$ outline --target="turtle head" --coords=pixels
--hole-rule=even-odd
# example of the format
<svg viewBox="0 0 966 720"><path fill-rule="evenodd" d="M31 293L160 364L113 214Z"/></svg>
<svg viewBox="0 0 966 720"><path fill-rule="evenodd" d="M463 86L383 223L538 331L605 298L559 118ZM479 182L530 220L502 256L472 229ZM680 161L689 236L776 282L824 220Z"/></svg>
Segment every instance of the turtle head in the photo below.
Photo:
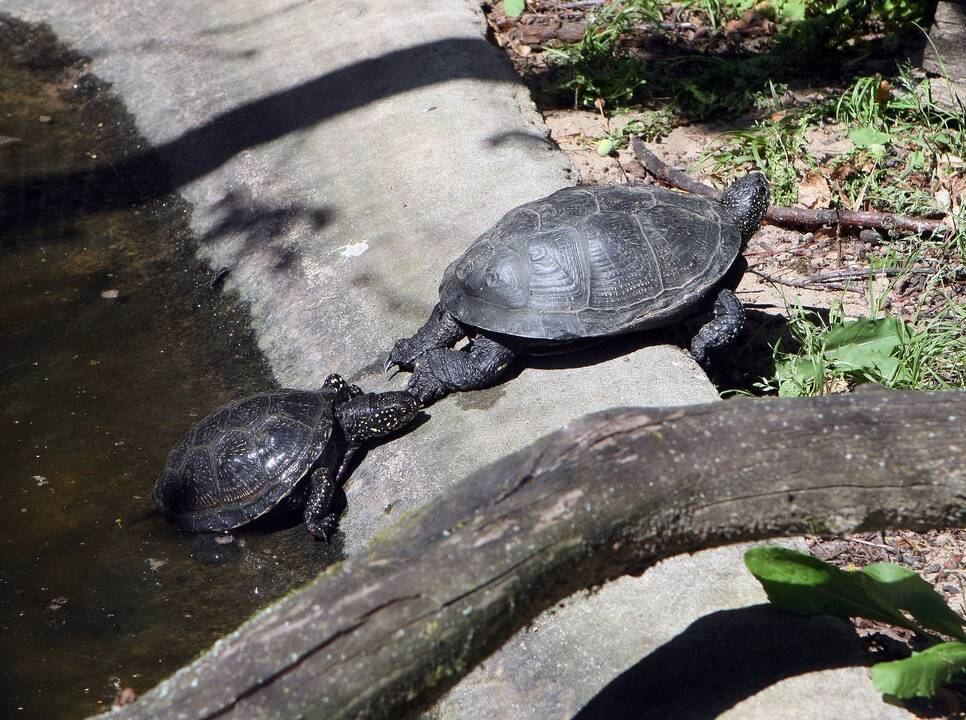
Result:
<svg viewBox="0 0 966 720"><path fill-rule="evenodd" d="M756 172L745 176L734 182L722 196L721 203L728 209L738 226L743 242L747 242L750 238L759 228L769 205L770 193L768 182L764 175Z"/></svg>
<svg viewBox="0 0 966 720"><path fill-rule="evenodd" d="M405 391L389 391L391 392L359 394L335 405L335 412L338 423L349 442L359 442L389 434L411 422L419 412L418 402L414 396Z"/></svg>

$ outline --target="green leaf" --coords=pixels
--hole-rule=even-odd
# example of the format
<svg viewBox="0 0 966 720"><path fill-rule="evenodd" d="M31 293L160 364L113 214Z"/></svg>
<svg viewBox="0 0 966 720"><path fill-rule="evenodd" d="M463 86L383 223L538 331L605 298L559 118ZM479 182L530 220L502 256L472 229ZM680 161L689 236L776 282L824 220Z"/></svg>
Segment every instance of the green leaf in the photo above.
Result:
<svg viewBox="0 0 966 720"><path fill-rule="evenodd" d="M604 157L609 155L614 150L615 144L614 140L608 138L604 138L597 143L596 151L599 156Z"/></svg>
<svg viewBox="0 0 966 720"><path fill-rule="evenodd" d="M805 20L805 15L806 3L802 0L784 0L786 1L776 3L783 18L788 21L799 22Z"/></svg>
<svg viewBox="0 0 966 720"><path fill-rule="evenodd" d="M887 133L879 131L874 128L866 126L851 129L847 135L856 147L884 146L891 141L891 136Z"/></svg>
<svg viewBox="0 0 966 720"><path fill-rule="evenodd" d="M872 669L873 685L877 691L903 699L918 696L933 696L938 687L966 668L966 644L959 642L949 642L934 646L922 652L914 652L911 657L903 660L876 664Z"/></svg>
<svg viewBox="0 0 966 720"><path fill-rule="evenodd" d="M829 614L845 618L858 617L890 623L915 630L919 629L905 617L898 608L879 592L875 580L864 573L843 571L810 555L777 546L758 546L747 551L744 558L746 566L762 585L770 601L785 610L801 615Z"/></svg>
<svg viewBox="0 0 966 720"><path fill-rule="evenodd" d="M816 357L806 357L792 356L776 364L775 375L779 383L779 397L802 397L814 394L816 388L821 388L824 381L826 364Z"/></svg>
<svg viewBox="0 0 966 720"><path fill-rule="evenodd" d="M507 17L519 17L525 11L525 0L504 0L504 12Z"/></svg>
<svg viewBox="0 0 966 720"><path fill-rule="evenodd" d="M924 627L966 642L966 634L963 630L963 619L947 606L945 601L930 584L912 570L894 563L877 563L863 567L862 572L873 579L879 592L901 610L907 611Z"/></svg>
<svg viewBox="0 0 966 720"><path fill-rule="evenodd" d="M874 375L887 382L895 380L901 369L896 356L911 337L910 331L902 320L891 316L878 319L865 318L833 326L822 335L825 349L824 357L841 369L861 372Z"/></svg>
<svg viewBox="0 0 966 720"><path fill-rule="evenodd" d="M749 550L745 557L746 564L752 573L762 584L771 601L784 609L801 614L830 614L842 617L863 617L914 628L901 612L878 592L872 579L859 573L843 571L810 555L775 546L763 546Z"/></svg>

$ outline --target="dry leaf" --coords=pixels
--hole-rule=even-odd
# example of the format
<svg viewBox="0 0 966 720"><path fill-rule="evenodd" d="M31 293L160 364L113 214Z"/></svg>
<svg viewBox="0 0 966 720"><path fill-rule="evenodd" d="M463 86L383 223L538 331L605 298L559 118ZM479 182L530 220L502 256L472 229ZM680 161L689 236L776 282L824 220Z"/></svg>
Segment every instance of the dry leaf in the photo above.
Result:
<svg viewBox="0 0 966 720"><path fill-rule="evenodd" d="M935 198L939 206L944 209L949 210L951 207L951 200L949 191L944 188L935 193Z"/></svg>
<svg viewBox="0 0 966 720"><path fill-rule="evenodd" d="M825 178L818 174L813 172L807 172L799 185L798 198L798 203L809 208L825 208L830 204L832 196L829 186Z"/></svg>
<svg viewBox="0 0 966 720"><path fill-rule="evenodd" d="M892 90L890 83L886 80L882 80L879 85L876 91L876 96L875 98L878 103L883 103L887 101L891 98Z"/></svg>
<svg viewBox="0 0 966 720"><path fill-rule="evenodd" d="M840 182L848 178L849 176L855 169L851 164L846 162L836 166L831 175L833 179Z"/></svg>

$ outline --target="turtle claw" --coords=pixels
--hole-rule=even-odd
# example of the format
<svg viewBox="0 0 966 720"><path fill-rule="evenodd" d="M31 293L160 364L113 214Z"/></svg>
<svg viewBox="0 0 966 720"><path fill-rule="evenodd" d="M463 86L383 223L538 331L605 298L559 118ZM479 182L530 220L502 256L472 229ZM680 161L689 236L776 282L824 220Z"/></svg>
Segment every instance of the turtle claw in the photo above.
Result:
<svg viewBox="0 0 966 720"><path fill-rule="evenodd" d="M394 366L401 370L412 369L417 358L420 354L419 350L415 349L411 338L401 339L396 341L385 362L384 367L384 372L388 373Z"/></svg>

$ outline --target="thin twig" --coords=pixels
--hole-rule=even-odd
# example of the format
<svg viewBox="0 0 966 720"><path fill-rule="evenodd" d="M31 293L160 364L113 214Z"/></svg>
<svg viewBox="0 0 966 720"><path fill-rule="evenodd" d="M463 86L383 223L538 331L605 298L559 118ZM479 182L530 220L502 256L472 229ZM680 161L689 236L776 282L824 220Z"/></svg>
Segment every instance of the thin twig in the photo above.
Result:
<svg viewBox="0 0 966 720"><path fill-rule="evenodd" d="M803 279L804 282L822 284L833 281L856 279L867 279L877 276L893 276L905 274L920 274L927 275L936 273L937 269L924 267L903 268L899 267L883 268L849 269L830 272L811 276Z"/></svg>
<svg viewBox="0 0 966 720"><path fill-rule="evenodd" d="M848 542L852 542L857 543L871 547L880 549L885 550L889 552L898 554L898 551L894 548L890 546L883 544L875 543L863 540L853 537L848 538Z"/></svg>
<svg viewBox="0 0 966 720"><path fill-rule="evenodd" d="M864 290L849 286L836 283L820 283L810 282L806 279L799 280L782 278L765 272L749 266L748 271L770 282L798 288L840 290L853 292L859 294L864 294Z"/></svg>
<svg viewBox="0 0 966 720"><path fill-rule="evenodd" d="M867 211L854 211L830 209L816 209L769 206L765 218L776 224L814 228L828 226L846 226L872 228L886 231L896 229L919 233L930 233L945 234L946 228L941 220ZM721 192L692 178L685 173L670 167L648 149L637 136L631 139L632 150L646 170L659 179L680 189L720 200Z"/></svg>
<svg viewBox="0 0 966 720"><path fill-rule="evenodd" d="M605 4L606 0L578 0L580 1L561 3L557 6L560 9L574 9L599 5Z"/></svg>

